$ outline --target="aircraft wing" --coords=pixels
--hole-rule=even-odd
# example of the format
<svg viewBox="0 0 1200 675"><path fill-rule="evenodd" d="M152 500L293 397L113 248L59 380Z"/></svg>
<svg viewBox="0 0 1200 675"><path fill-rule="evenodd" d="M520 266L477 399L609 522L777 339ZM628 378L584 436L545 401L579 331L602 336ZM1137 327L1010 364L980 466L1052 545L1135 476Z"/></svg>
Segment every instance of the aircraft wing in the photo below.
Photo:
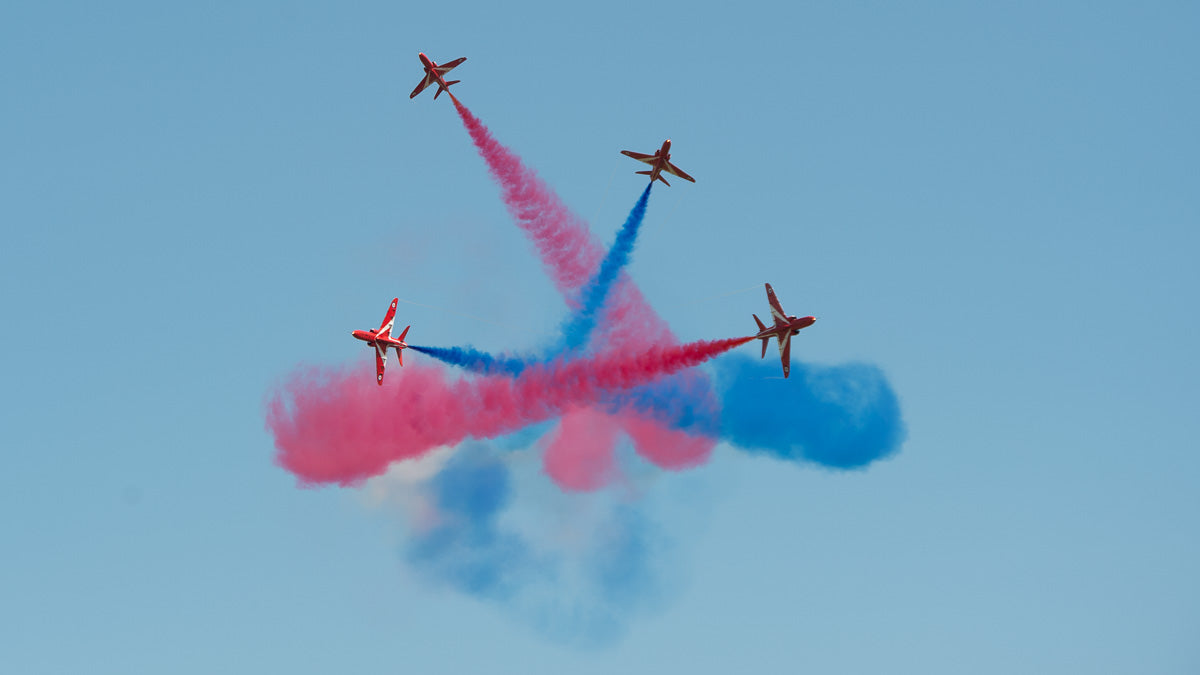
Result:
<svg viewBox="0 0 1200 675"><path fill-rule="evenodd" d="M387 357L386 346L378 342L375 342L376 348L377 381L381 386L383 379Z"/></svg>
<svg viewBox="0 0 1200 675"><path fill-rule="evenodd" d="M423 79L410 94L410 99L413 98L423 91L434 79L432 73L427 72Z"/></svg>
<svg viewBox="0 0 1200 675"><path fill-rule="evenodd" d="M444 75L465 61L467 57L462 57L436 67L436 69L440 74Z"/></svg>
<svg viewBox="0 0 1200 675"><path fill-rule="evenodd" d="M654 164L657 158L656 156L652 155L625 150L620 152L622 154L648 164Z"/></svg>
<svg viewBox="0 0 1200 675"><path fill-rule="evenodd" d="M668 161L664 169L669 173L694 183L695 179Z"/></svg>
<svg viewBox="0 0 1200 675"><path fill-rule="evenodd" d="M790 348L791 332L784 332L779 338L779 347L784 377L787 378L790 371Z"/></svg>
<svg viewBox="0 0 1200 675"><path fill-rule="evenodd" d="M787 317L782 308L772 288L768 282L765 286L769 303L771 308L772 314L777 323L782 322L787 323Z"/></svg>
<svg viewBox="0 0 1200 675"><path fill-rule="evenodd" d="M398 298L394 298L377 333L379 335L383 337L390 337L390 331L394 323L394 319L398 302Z"/></svg>

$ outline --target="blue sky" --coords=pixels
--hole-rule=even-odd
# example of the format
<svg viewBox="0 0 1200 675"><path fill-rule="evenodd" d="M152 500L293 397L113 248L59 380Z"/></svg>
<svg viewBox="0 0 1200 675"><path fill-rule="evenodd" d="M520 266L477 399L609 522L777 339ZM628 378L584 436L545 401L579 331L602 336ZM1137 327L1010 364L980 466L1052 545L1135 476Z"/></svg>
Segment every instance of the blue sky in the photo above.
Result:
<svg viewBox="0 0 1200 675"><path fill-rule="evenodd" d="M1197 266L1200 13L1192 3L825 3L437 4L253 2L210 5L10 3L0 9L3 333L0 354L0 528L7 542L0 563L0 667L15 672L630 672L1195 672L1200 666L1198 384ZM423 304L403 307L413 343L518 350L548 341L566 309L515 227L447 100L406 97L420 77L418 50L440 61L467 55L456 92L609 242L644 185L620 149L651 151L670 136L675 161L699 181L655 190L629 273L684 340L746 334L769 280L790 312L821 317L793 343L794 358L825 365L863 359L884 369L900 397L909 436L899 455L861 471L837 473L721 449L703 469L647 479L671 577L615 641L596 649L564 645L497 605L426 584L403 565L404 524L363 490L302 490L276 465L262 415L264 394L298 363L370 363L347 332L372 325L394 295ZM561 502L549 491L522 508Z"/></svg>

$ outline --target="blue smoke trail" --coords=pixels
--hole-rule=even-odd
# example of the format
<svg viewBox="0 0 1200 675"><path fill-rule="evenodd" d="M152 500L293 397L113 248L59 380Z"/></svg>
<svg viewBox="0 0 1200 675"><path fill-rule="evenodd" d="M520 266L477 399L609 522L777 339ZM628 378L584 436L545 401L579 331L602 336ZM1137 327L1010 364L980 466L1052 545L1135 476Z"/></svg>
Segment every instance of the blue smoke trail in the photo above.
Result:
<svg viewBox="0 0 1200 675"><path fill-rule="evenodd" d="M505 374L518 377L529 365L550 362L566 353L586 347L595 328L598 314L603 308L620 273L628 263L647 209L648 200L652 185L648 185L638 199L593 277L580 290L578 307L563 323L559 345L540 356L495 356L468 346L445 348L410 345L412 349L458 367L481 374Z"/></svg>
<svg viewBox="0 0 1200 675"><path fill-rule="evenodd" d="M573 351L586 346L596 325L597 315L604 305L611 289L620 272L628 263L642 223L644 219L652 183L645 188L631 211L595 274L581 290L579 295L580 307L565 323L562 330L562 346L554 352Z"/></svg>
<svg viewBox="0 0 1200 675"><path fill-rule="evenodd" d="M475 349L471 347L454 347L448 348L408 345L412 350L431 356L448 364L461 367L472 372L483 374L506 374L514 377L518 376L531 364L531 360L517 357L495 356Z"/></svg>
<svg viewBox="0 0 1200 675"><path fill-rule="evenodd" d="M885 375L875 365L855 363L829 367L795 362L790 380L781 379L777 363L730 355L715 361L721 402L716 404L707 379L688 371L610 398L607 402L612 412L626 406L688 433L718 438L751 453L765 453L783 460L807 461L830 468L845 469L860 468L897 452L906 435L898 399Z"/></svg>
<svg viewBox="0 0 1200 675"><path fill-rule="evenodd" d="M556 546L538 545L529 534L522 534L504 517L514 498L513 480L508 465L482 443L465 444L427 487L439 515L435 526L408 539L406 561L427 578L483 600L492 601L524 618L555 640L595 647L620 638L631 615L653 604L661 586L656 559L665 543L640 510L628 504L618 504L596 527L590 538L595 540L586 550L569 553Z"/></svg>
<svg viewBox="0 0 1200 675"><path fill-rule="evenodd" d="M747 357L731 356L717 361L718 380L722 391L722 437L734 445L751 452L761 452L780 459L795 461L807 460L826 467L842 469L860 468L896 452L906 436L897 396L880 369L871 364L855 363L829 367L796 362L792 365L790 380L780 379L778 364L756 361Z"/></svg>

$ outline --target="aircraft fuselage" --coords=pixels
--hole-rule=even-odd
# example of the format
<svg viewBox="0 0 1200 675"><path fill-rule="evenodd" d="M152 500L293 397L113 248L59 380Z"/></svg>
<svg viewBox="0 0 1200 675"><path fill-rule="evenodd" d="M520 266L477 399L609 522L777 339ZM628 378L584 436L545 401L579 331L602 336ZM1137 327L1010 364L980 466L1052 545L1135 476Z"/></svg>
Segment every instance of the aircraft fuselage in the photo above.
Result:
<svg viewBox="0 0 1200 675"><path fill-rule="evenodd" d="M440 89L449 91L444 79L441 74L437 70L437 64L430 59L423 53L419 53L419 57L427 73L432 76L439 85Z"/></svg>
<svg viewBox="0 0 1200 675"><path fill-rule="evenodd" d="M660 174L666 165L670 158L670 151L671 142L669 139L664 141L660 149L654 153L657 160L653 166L650 179L652 183Z"/></svg>
<svg viewBox="0 0 1200 675"><path fill-rule="evenodd" d="M391 337L383 338L378 335L374 330L353 330L351 336L368 343L368 345L374 347L378 343L399 348L407 348L406 343Z"/></svg>
<svg viewBox="0 0 1200 675"><path fill-rule="evenodd" d="M781 337L789 333L792 335L798 334L800 330L814 324L816 319L814 316L798 317L789 315L787 322L781 322L777 320L775 325L762 330L754 336L757 339L772 337Z"/></svg>

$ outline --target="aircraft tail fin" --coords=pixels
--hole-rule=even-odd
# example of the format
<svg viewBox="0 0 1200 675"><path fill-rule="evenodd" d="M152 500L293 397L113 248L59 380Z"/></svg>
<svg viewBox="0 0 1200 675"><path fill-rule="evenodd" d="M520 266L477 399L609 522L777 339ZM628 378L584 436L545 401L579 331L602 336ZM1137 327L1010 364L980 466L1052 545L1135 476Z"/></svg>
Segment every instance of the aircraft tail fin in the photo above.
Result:
<svg viewBox="0 0 1200 675"><path fill-rule="evenodd" d="M405 339L406 335L408 331L411 326L406 326L406 327L399 336L398 338L402 343Z"/></svg>
<svg viewBox="0 0 1200 675"><path fill-rule="evenodd" d="M762 342L762 352L760 358L765 358L766 353L769 340L769 336L761 338ZM755 313L752 315L760 331L765 331L767 328Z"/></svg>
<svg viewBox="0 0 1200 675"><path fill-rule="evenodd" d="M649 170L644 170L646 171L638 171L635 173L642 175L651 175L653 171Z"/></svg>
<svg viewBox="0 0 1200 675"><path fill-rule="evenodd" d="M396 350L397 361L399 366L403 367L403 350L397 347Z"/></svg>

